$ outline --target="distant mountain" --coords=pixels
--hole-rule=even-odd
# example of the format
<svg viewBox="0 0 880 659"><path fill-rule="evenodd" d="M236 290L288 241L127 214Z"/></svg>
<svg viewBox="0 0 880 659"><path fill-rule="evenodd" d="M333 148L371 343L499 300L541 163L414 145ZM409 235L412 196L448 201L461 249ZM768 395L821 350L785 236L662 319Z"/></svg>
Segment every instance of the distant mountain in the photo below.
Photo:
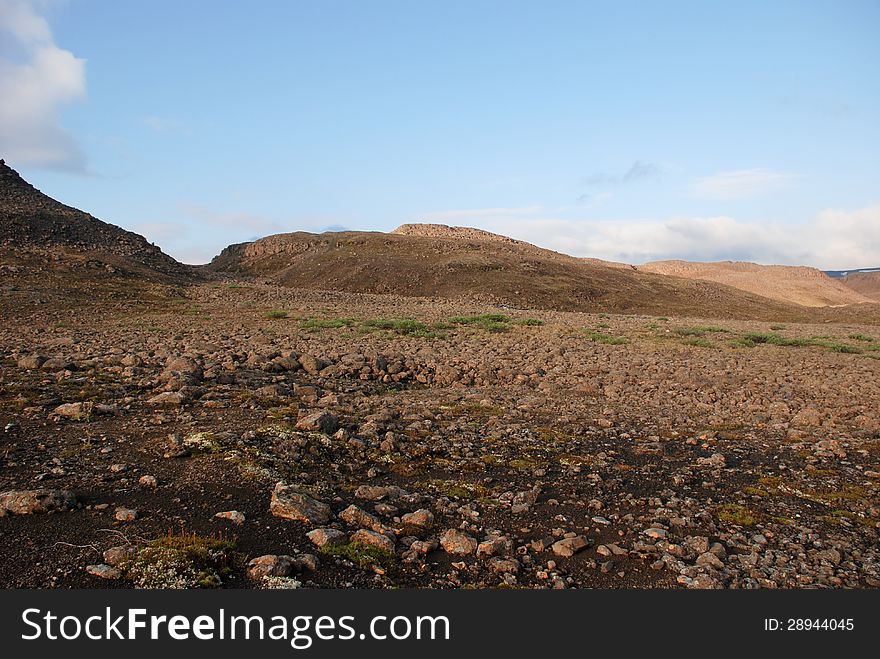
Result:
<svg viewBox="0 0 880 659"><path fill-rule="evenodd" d="M755 263L730 261L714 262L694 262L669 260L652 262L637 267L640 271L720 283L772 299L784 302L813 307L850 305L875 301L817 269L803 266L760 265Z"/></svg>
<svg viewBox="0 0 880 659"><path fill-rule="evenodd" d="M99 220L89 214L61 203L44 194L26 181L4 161L0 159L0 249L14 253L36 252L75 257L87 257L105 262L110 270L135 273L141 276L178 279L192 276L193 269L178 262L147 241L144 237Z"/></svg>
<svg viewBox="0 0 880 659"><path fill-rule="evenodd" d="M867 268L844 270L827 270L823 272L833 278L843 278L850 274L869 273L876 273L880 272L880 267L875 268Z"/></svg>
<svg viewBox="0 0 880 659"><path fill-rule="evenodd" d="M852 290L875 301L880 302L880 268L865 268L843 271L827 271L828 275L834 277Z"/></svg>

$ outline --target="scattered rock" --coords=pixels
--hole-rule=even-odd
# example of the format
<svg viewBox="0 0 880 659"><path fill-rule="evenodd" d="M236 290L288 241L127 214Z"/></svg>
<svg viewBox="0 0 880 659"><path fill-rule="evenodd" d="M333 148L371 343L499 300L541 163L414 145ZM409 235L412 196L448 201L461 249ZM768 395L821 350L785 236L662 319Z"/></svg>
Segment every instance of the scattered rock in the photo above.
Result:
<svg viewBox="0 0 880 659"><path fill-rule="evenodd" d="M227 520L240 527L246 520L245 514L239 511L232 510L228 511L217 512L214 516L214 518Z"/></svg>

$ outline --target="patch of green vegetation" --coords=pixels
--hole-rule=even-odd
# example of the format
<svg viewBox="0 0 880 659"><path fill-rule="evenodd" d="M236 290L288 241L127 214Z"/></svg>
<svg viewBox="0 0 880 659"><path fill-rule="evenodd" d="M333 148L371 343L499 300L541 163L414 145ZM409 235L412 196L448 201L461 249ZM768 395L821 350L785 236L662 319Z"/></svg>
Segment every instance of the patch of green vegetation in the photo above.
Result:
<svg viewBox="0 0 880 659"><path fill-rule="evenodd" d="M831 513L823 517L827 522L834 524L848 524L846 523L857 524L871 527L875 524L872 520L856 513L845 510L833 510Z"/></svg>
<svg viewBox="0 0 880 659"><path fill-rule="evenodd" d="M511 318L503 314L477 314L479 315L458 316L450 318L449 322L457 325L474 326L490 332L505 332L509 330Z"/></svg>
<svg viewBox="0 0 880 659"><path fill-rule="evenodd" d="M611 345L621 345L629 343L628 339L624 337L617 337L604 333L588 330L584 330L587 338L594 342Z"/></svg>
<svg viewBox="0 0 880 659"><path fill-rule="evenodd" d="M794 338L788 338L773 332L747 332L739 339L732 341L731 344L737 347L753 347L757 345L763 344L788 347L804 347L814 345L814 341L810 339Z"/></svg>
<svg viewBox="0 0 880 659"><path fill-rule="evenodd" d="M509 461L508 464L511 468L524 471L530 471L542 466L542 463L530 458L525 457L523 458L516 458Z"/></svg>
<svg viewBox="0 0 880 659"><path fill-rule="evenodd" d="M367 569L377 564L392 562L395 558L394 554L378 547L361 543L353 542L336 545L325 545L319 550L322 554L351 561L363 569Z"/></svg>
<svg viewBox="0 0 880 659"><path fill-rule="evenodd" d="M244 556L235 551L235 544L220 537L206 537L188 533L170 534L153 541L136 551L133 556L119 565L126 577L138 588L156 589L160 588L167 589L216 588L222 586L222 577L243 564Z"/></svg>
<svg viewBox="0 0 880 659"><path fill-rule="evenodd" d="M665 322L670 320L670 318L665 316L660 316L656 318L657 321L661 321Z"/></svg>
<svg viewBox="0 0 880 659"><path fill-rule="evenodd" d="M345 327L349 327L353 325L354 321L348 318L317 318L311 317L301 321L300 326L304 330L312 332L324 329L337 329Z"/></svg>
<svg viewBox="0 0 880 659"><path fill-rule="evenodd" d="M692 336L701 337L708 333L725 333L729 331L721 327L711 326L693 326L695 327L684 328L680 328L673 330L678 334L682 336Z"/></svg>
<svg viewBox="0 0 880 659"><path fill-rule="evenodd" d="M860 333L853 333L848 335L848 338L854 340L863 342L867 342L869 343L874 342L874 338L870 336Z"/></svg>
<svg viewBox="0 0 880 659"><path fill-rule="evenodd" d="M759 514L754 512L743 506L736 504L725 504L717 509L716 514L719 521L746 527L755 525L759 520Z"/></svg>
<svg viewBox="0 0 880 659"><path fill-rule="evenodd" d="M840 490L822 493L817 493L816 497L821 500L828 503L846 501L853 501L863 499L867 497L867 493L864 487L858 486L848 486Z"/></svg>
<svg viewBox="0 0 880 659"><path fill-rule="evenodd" d="M375 329L392 331L400 335L417 337L422 338L436 338L443 335L438 332L436 327L430 328L424 323L409 318L393 319L379 319L366 320L362 322L361 326L367 329L371 330Z"/></svg>
<svg viewBox="0 0 880 659"><path fill-rule="evenodd" d="M861 354L863 350L861 347L854 346L837 341L831 340L813 340L811 344L821 346L832 352L848 354Z"/></svg>
<svg viewBox="0 0 880 659"><path fill-rule="evenodd" d="M288 318L289 315L287 311L275 309L267 312L266 314L267 318L274 319L283 319Z"/></svg>
<svg viewBox="0 0 880 659"><path fill-rule="evenodd" d="M520 319L516 321L517 324L527 326L540 326L544 325L544 321L540 319L532 318L527 318L523 319Z"/></svg>
<svg viewBox="0 0 880 659"><path fill-rule="evenodd" d="M765 333L754 332L745 334L745 338L756 343L766 343L779 346L790 346L799 347L812 345L811 340L798 338L787 338L775 333Z"/></svg>
<svg viewBox="0 0 880 659"><path fill-rule="evenodd" d="M785 325L773 324L775 325L770 325L770 330L775 331L779 331L787 329Z"/></svg>

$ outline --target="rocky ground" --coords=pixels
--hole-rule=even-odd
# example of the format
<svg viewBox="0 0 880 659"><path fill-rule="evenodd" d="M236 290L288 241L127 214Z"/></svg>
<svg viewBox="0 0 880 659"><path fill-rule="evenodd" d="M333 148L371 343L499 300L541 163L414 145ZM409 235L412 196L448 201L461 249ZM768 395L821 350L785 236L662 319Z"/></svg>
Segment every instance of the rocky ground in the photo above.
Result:
<svg viewBox="0 0 880 659"><path fill-rule="evenodd" d="M880 326L836 323L802 324L521 310L434 299L298 291L254 284L216 282L188 287L149 286L131 294L106 288L72 296L13 285L3 288L0 344L0 586L9 587L338 587L712 588L877 587L880 583Z"/></svg>

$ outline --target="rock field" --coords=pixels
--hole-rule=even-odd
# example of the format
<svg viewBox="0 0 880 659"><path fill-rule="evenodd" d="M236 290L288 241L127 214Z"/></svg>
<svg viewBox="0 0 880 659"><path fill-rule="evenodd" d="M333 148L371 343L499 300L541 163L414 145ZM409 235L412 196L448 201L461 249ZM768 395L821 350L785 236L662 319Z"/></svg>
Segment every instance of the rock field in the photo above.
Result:
<svg viewBox="0 0 880 659"><path fill-rule="evenodd" d="M831 588L880 586L880 328L875 324L808 324L526 310L452 300L306 291L219 279L189 286L146 284L128 293L100 286L77 296L35 291L22 281L3 290L0 344L0 584L4 587L192 587Z"/></svg>

